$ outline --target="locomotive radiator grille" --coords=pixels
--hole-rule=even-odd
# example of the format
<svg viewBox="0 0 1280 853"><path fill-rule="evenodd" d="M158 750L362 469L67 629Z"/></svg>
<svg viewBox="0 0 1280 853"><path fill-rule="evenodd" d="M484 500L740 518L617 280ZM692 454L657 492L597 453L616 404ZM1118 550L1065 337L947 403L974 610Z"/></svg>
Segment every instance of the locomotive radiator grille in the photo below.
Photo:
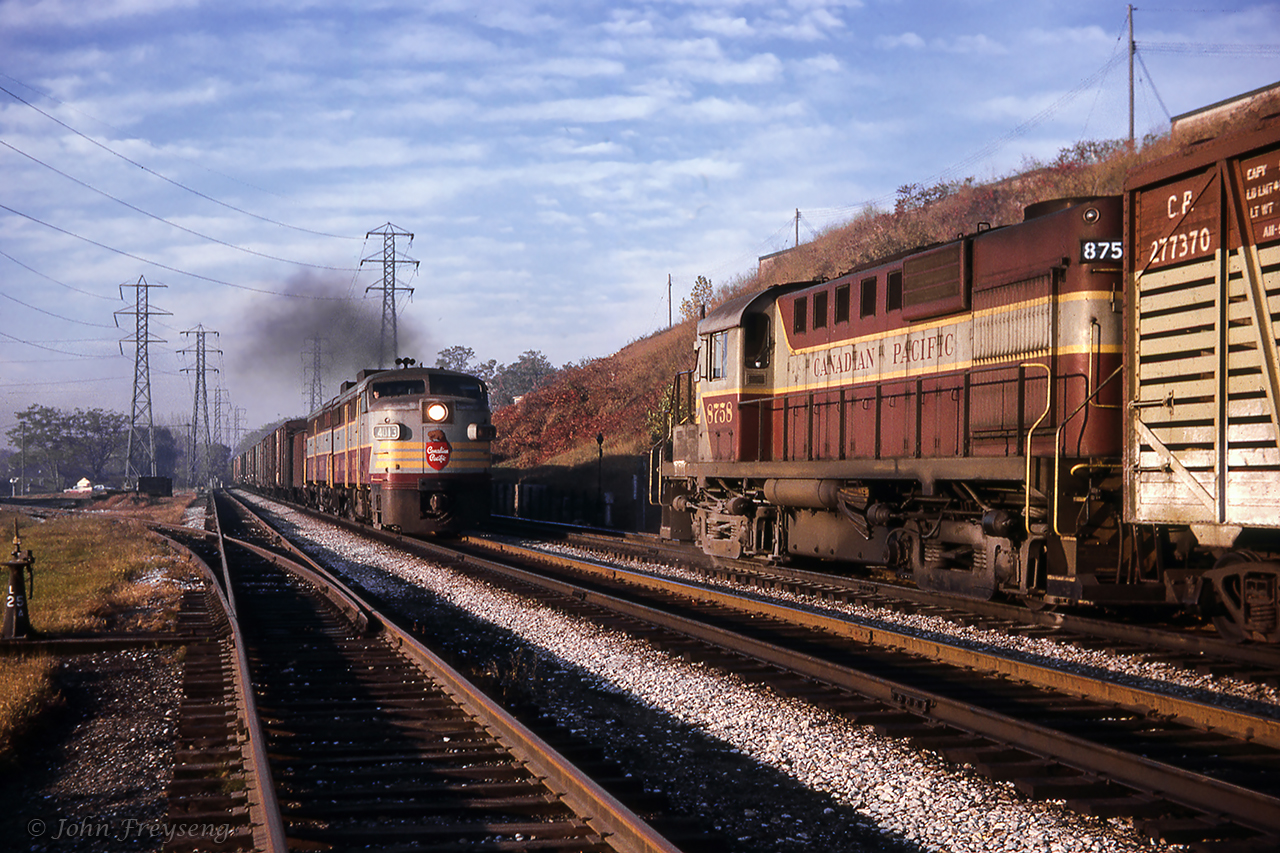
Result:
<svg viewBox="0 0 1280 853"><path fill-rule="evenodd" d="M973 348L975 363L980 364L1008 360L1017 357L1028 358L1047 353L1050 349L1052 324L1051 274L1046 274L974 293ZM1008 311L1009 305L1021 305L1018 310Z"/></svg>

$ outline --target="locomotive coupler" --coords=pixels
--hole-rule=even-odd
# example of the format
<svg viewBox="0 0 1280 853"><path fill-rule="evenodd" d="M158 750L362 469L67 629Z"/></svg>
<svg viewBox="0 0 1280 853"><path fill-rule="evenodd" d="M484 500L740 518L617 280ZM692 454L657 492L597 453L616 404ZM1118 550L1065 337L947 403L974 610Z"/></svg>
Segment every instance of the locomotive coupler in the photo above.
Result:
<svg viewBox="0 0 1280 853"><path fill-rule="evenodd" d="M33 572L34 558L30 550L23 551L15 519L14 548L11 559L7 563L9 574L9 584L6 599L3 621L3 628L0 632L0 639L15 639L28 638L34 634L29 618L27 604L27 585L24 581L24 571L31 582L29 586L34 589Z"/></svg>

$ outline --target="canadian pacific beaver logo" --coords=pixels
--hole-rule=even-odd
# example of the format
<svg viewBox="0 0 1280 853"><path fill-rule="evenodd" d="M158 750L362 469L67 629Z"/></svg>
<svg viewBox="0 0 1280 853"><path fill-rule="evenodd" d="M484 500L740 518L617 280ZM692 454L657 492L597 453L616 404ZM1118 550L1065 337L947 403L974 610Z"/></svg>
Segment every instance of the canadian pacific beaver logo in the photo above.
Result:
<svg viewBox="0 0 1280 853"><path fill-rule="evenodd" d="M437 429L429 431L425 447L427 464L433 469L438 471L442 470L448 465L451 453L451 446L448 442L445 433L441 430Z"/></svg>

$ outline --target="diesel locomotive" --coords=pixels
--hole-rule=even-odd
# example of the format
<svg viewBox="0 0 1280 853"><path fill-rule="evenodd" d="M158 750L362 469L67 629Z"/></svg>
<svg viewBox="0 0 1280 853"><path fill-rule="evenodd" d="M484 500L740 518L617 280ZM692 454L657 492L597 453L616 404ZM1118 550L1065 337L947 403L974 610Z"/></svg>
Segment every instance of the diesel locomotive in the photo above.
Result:
<svg viewBox="0 0 1280 853"><path fill-rule="evenodd" d="M1020 224L988 229L862 266L833 280L778 285L725 302L697 324L696 369L676 377L673 425L655 467L665 536L694 541L711 556L781 561L803 557L887 567L929 589L975 598L1016 597L1033 604L1175 605L1212 616L1221 633L1233 639L1280 642L1280 358L1280 208L1280 116L1226 139L1212 140L1130 174L1123 196L1071 199L1032 206Z"/></svg>
<svg viewBox="0 0 1280 853"><path fill-rule="evenodd" d="M353 381L343 382L339 395L306 418L286 422L234 459L233 478L238 484L331 513L411 535L452 534L489 516L491 445L497 431L491 423L487 386L478 377L434 368L407 367L399 370L362 370Z"/></svg>

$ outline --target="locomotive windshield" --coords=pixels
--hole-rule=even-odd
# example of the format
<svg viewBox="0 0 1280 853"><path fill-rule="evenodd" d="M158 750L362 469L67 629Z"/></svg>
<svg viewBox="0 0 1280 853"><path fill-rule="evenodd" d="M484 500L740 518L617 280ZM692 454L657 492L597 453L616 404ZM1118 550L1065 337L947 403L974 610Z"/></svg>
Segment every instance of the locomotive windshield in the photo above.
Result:
<svg viewBox="0 0 1280 853"><path fill-rule="evenodd" d="M372 395L374 399L380 399L425 394L425 382L421 379L400 380L376 382L372 386Z"/></svg>
<svg viewBox="0 0 1280 853"><path fill-rule="evenodd" d="M436 395L468 398L482 401L486 399L487 395L484 383L475 377L460 375L432 374L430 378L432 395Z"/></svg>

